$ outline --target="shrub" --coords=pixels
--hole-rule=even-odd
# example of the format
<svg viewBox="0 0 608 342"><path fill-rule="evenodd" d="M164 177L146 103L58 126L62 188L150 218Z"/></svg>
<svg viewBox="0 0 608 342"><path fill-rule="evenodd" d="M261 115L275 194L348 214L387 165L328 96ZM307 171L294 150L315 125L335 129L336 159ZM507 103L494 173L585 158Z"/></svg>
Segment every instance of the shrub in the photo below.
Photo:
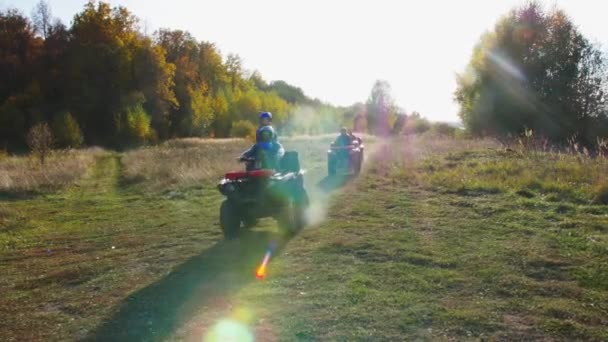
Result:
<svg viewBox="0 0 608 342"><path fill-rule="evenodd" d="M442 136L450 137L454 137L456 132L457 128L450 125L446 123L437 123L432 125L431 129L432 133Z"/></svg>
<svg viewBox="0 0 608 342"><path fill-rule="evenodd" d="M254 124L249 121L243 120L239 120L233 124L230 133L232 137L251 138L255 137L256 132L256 128Z"/></svg>
<svg viewBox="0 0 608 342"><path fill-rule="evenodd" d="M431 123L427 120L423 118L415 116L412 116L406 121L404 130L405 134L421 134L426 132L431 129Z"/></svg>
<svg viewBox="0 0 608 342"><path fill-rule="evenodd" d="M34 155L38 156L41 165L44 165L45 160L51 150L54 140L50 127L46 122L37 124L30 129L27 135L27 143L30 150Z"/></svg>
<svg viewBox="0 0 608 342"><path fill-rule="evenodd" d="M608 183L604 183L596 187L594 196L593 201L594 204L599 204L608 205Z"/></svg>
<svg viewBox="0 0 608 342"><path fill-rule="evenodd" d="M82 132L77 122L69 112L64 112L55 118L53 125L53 131L55 135L57 140L57 144L61 147L75 148L80 146L83 142L83 137Z"/></svg>
<svg viewBox="0 0 608 342"><path fill-rule="evenodd" d="M144 143L150 140L154 137L154 132L150 125L151 123L150 118L145 111L141 105L136 106L132 107L127 111L126 120L127 118L127 135L129 139L133 142L138 143Z"/></svg>
<svg viewBox="0 0 608 342"><path fill-rule="evenodd" d="M454 138L459 139L471 139L472 137L470 133L463 129L457 128L456 127L454 134Z"/></svg>

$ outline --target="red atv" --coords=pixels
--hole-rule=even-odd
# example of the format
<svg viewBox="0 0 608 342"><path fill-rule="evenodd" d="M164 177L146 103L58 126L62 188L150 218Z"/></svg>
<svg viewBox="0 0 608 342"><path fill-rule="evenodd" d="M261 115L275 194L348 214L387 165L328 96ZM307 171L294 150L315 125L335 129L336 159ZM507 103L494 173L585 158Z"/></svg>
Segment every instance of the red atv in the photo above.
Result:
<svg viewBox="0 0 608 342"><path fill-rule="evenodd" d="M364 146L360 138L354 139L351 144L346 146L336 146L333 142L327 153L328 161L327 167L329 176L342 175L340 176L349 175L358 175L360 172L362 167L364 156Z"/></svg>
<svg viewBox="0 0 608 342"><path fill-rule="evenodd" d="M300 168L297 151L286 152L280 163L279 170L265 168L259 158L242 160L247 163L247 171L228 172L218 185L218 189L226 198L221 205L220 212L220 222L225 238L230 239L237 237L242 228L248 228L254 226L259 218L274 217L278 222L281 229L291 234L297 233L305 225L305 211L309 205L308 195L304 187L303 172Z"/></svg>

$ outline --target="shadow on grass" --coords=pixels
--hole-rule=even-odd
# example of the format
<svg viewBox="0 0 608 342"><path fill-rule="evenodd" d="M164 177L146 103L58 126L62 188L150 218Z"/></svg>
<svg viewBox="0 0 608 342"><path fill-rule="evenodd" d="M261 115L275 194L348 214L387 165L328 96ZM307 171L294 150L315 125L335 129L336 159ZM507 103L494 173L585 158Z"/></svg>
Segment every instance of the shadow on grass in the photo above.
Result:
<svg viewBox="0 0 608 342"><path fill-rule="evenodd" d="M341 188L355 177L351 175L346 175L342 176L338 175L332 176L327 176L320 181L316 186L326 193L330 193Z"/></svg>
<svg viewBox="0 0 608 342"><path fill-rule="evenodd" d="M274 233L253 231L244 233L238 240L222 241L198 255L191 258L160 280L134 293L126 299L117 311L96 330L89 334L84 341L157 341L164 340L214 298L220 298L235 292L247 284L255 280L254 272L269 246L275 245L274 257L278 256L290 238Z"/></svg>
<svg viewBox="0 0 608 342"><path fill-rule="evenodd" d="M32 199L36 197L44 195L44 193L36 191L8 191L0 190L0 201L12 202L16 201Z"/></svg>

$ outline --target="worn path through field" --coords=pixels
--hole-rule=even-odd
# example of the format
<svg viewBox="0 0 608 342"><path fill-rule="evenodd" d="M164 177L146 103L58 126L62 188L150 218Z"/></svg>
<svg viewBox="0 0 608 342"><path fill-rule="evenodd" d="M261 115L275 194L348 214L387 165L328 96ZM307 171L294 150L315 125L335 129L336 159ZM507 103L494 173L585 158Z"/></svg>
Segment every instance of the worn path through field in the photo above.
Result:
<svg viewBox="0 0 608 342"><path fill-rule="evenodd" d="M263 313L266 305L264 300L244 301L238 298L240 293L253 289L266 287L266 291L270 291L273 283L278 275L274 275L274 263L282 258L281 254L293 255L288 240L275 233L268 233L266 242L279 241L279 248L270 262L268 278L262 281L254 279L254 269L261 261L266 245L256 243L249 234L238 239L239 248L250 246L251 255L238 255L230 263L243 264L243 260L250 260L246 266L235 269L230 267L220 270L217 278L202 285L201 289L207 299L191 312L191 318L184 317L183 325L169 336L170 340L202 341L211 332L224 332L230 335L233 331L222 331L227 325L230 330L233 323L239 324L259 341L280 341L273 317ZM318 152L314 155L303 153L304 165L308 166L306 176L306 187L311 200L311 206L308 214L309 225L305 230L307 234L314 234L315 230L324 229L323 223L332 207L339 204L333 203L332 198L341 193L357 192L357 185L353 177L328 177L324 154L318 156ZM367 146L364 171L361 176L367 171L368 161L377 160L377 154L386 148L386 143L378 141ZM231 287L236 279L240 279L234 291L218 293L216 287ZM274 226L274 221L266 224L265 229ZM272 301L273 297L266 300ZM268 296L274 296L269 292Z"/></svg>
<svg viewBox="0 0 608 342"><path fill-rule="evenodd" d="M88 334L87 339L94 340L141 340L188 339L200 341L205 333L216 323L230 316L240 307L233 297L256 281L254 274L255 266L260 263L265 252L271 245L275 246L270 268L276 259L280 259L283 252L289 253L288 238L278 233L274 220L262 220L259 227L244 234L237 240L216 242L183 262L155 282L130 294L97 329ZM332 188L323 187L326 171L324 149L319 155L319 149L312 148L302 154L311 162L304 162L308 169L306 176L306 186L310 194L312 205L310 218L314 226L320 229L333 191L346 184L346 179L332 183ZM197 224L213 223L214 225L200 229L219 231L217 224L217 209L222 198L213 188L205 188L203 193L209 193L202 203L209 208L201 216L202 221ZM104 184L110 189L114 187L121 191L120 174L111 172L113 162L116 168L120 167L119 160L114 157L107 160L100 160L102 168L109 176L99 182ZM265 340L269 339L271 328L269 324L254 324L259 333L268 335ZM187 197L181 201L189 204L200 199ZM92 191L104 191L95 187L100 184L93 183L91 187ZM368 157L374 149L374 146L370 146L367 152ZM127 202L124 206L132 205Z"/></svg>

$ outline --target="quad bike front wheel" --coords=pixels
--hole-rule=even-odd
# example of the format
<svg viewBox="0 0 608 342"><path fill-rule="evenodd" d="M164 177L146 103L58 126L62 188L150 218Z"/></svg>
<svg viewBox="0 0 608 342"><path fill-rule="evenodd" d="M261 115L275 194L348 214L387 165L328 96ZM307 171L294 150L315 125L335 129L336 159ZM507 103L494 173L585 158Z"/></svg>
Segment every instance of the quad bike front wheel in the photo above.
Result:
<svg viewBox="0 0 608 342"><path fill-rule="evenodd" d="M258 219L254 217L245 217L243 220L244 229L245 228L251 228L257 225L258 221Z"/></svg>
<svg viewBox="0 0 608 342"><path fill-rule="evenodd" d="M223 231L225 239L233 239L238 236L241 224L241 219L239 211L237 207L229 200L226 200L222 202L220 209L220 225Z"/></svg>
<svg viewBox="0 0 608 342"><path fill-rule="evenodd" d="M364 156L363 152L360 152L355 169L355 175L359 175L362 169L363 162L364 160Z"/></svg>

